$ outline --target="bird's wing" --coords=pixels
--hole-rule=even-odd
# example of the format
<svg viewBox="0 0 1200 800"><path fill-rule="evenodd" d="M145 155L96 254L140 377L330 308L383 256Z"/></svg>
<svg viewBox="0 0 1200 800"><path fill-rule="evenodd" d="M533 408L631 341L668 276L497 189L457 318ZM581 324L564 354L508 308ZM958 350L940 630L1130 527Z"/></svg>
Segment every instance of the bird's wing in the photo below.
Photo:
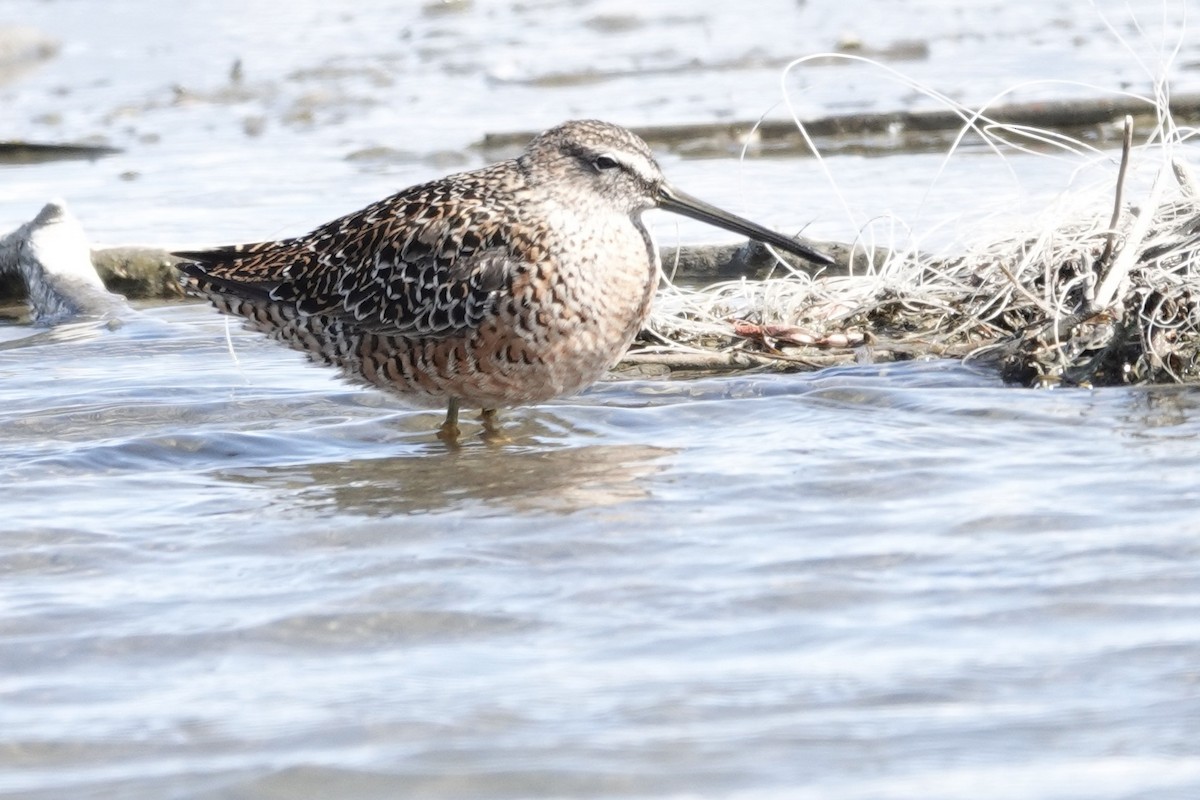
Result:
<svg viewBox="0 0 1200 800"><path fill-rule="evenodd" d="M502 220L512 218L490 204L465 202L450 207L433 201L425 187L415 187L294 239L175 253L186 261L178 266L198 290L289 306L304 314L341 319L369 332L410 337L447 336L477 325L497 296L536 257L535 246Z"/></svg>

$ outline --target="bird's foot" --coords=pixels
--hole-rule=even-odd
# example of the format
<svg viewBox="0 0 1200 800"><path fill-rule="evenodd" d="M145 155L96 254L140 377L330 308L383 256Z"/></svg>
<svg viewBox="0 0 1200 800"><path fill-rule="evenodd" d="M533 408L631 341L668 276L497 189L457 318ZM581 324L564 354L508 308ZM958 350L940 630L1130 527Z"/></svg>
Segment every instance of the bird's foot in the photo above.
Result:
<svg viewBox="0 0 1200 800"><path fill-rule="evenodd" d="M459 444L461 431L457 425L449 422L445 422L438 427L437 437L448 444Z"/></svg>
<svg viewBox="0 0 1200 800"><path fill-rule="evenodd" d="M483 430L481 436L486 443L493 444L503 444L512 441L509 437L503 433L499 423L497 409L481 409L480 419L483 425Z"/></svg>

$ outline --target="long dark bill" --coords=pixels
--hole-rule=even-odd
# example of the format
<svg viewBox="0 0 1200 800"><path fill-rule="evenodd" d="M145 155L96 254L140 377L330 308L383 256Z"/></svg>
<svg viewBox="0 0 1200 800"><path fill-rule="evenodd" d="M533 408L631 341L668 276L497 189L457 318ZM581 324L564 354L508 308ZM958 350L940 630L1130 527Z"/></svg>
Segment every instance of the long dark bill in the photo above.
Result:
<svg viewBox="0 0 1200 800"><path fill-rule="evenodd" d="M772 245L820 265L832 265L836 263L831 257L809 247L805 244L713 206L664 183L659 190L659 207L745 236L751 239Z"/></svg>

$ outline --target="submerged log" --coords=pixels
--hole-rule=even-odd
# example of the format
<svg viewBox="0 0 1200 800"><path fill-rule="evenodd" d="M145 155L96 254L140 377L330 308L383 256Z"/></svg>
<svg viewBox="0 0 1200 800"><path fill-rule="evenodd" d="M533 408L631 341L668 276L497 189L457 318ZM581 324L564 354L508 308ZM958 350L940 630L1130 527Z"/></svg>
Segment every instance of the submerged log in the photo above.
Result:
<svg viewBox="0 0 1200 800"><path fill-rule="evenodd" d="M108 289L132 299L182 299L185 295L174 265L180 260L164 249L147 247L130 247L95 248L91 253L91 257L97 272Z"/></svg>
<svg viewBox="0 0 1200 800"><path fill-rule="evenodd" d="M95 160L104 156L120 153L120 149L104 145L81 143L59 143L20 141L0 141L0 163L11 164L25 164L40 163L63 160Z"/></svg>

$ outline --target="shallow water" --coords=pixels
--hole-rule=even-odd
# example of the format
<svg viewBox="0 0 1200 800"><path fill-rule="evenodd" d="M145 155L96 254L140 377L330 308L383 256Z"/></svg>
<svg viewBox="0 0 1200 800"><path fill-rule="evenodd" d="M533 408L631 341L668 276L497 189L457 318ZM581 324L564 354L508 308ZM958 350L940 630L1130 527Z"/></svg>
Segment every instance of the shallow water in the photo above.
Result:
<svg viewBox="0 0 1200 800"><path fill-rule="evenodd" d="M195 304L148 308L118 326L83 323L46 330L0 323L0 796L18 798L531 797L1191 799L1200 795L1200 489L1200 394L1187 388L1027 391L1002 386L993 374L942 362L679 381L612 379L575 398L504 414L506 444L485 443L469 420L463 447L449 450L432 435L440 416L340 381ZM1016 81L1056 74L1112 85L1140 80L1087 3L909 4L900 18L876 4L763 4L768 24L721 3L432 4L412 12L369 1L342 13L302 2L283 20L262 4L192 3L165 17L154 4L124 0L88 16L82 4L20 1L1 9L64 39L59 58L0 87L13 137L75 139L96 135L126 152L100 161L0 167L0 231L27 220L49 196L64 196L98 242L211 243L300 231L406 184L481 160L468 146L486 131L534 128L574 115L600 116L631 124L756 117L777 101L780 65L855 32L874 48L907 38L928 41L928 57L895 65L977 103ZM893 212L910 224L990 201L1039 208L1035 193L1060 190L1077 165L970 154L946 171L943 194L925 195L940 158L836 159L831 165L859 221ZM686 189L775 225L857 230L819 188L812 160L692 160L665 153L665 169ZM818 112L921 104L850 69L813 71L803 97ZM216 93L237 56L254 91L244 98L174 100L173 84ZM663 219L658 233L688 241L715 234ZM375 161L347 156L376 145L408 151ZM1150 30L1160 5L1133 4ZM1174 67L1181 90L1198 73Z"/></svg>
<svg viewBox="0 0 1200 800"><path fill-rule="evenodd" d="M347 388L248 333L232 332L236 363L227 349L224 323L199 305L160 309L115 331L82 328L10 341L1 353L4 510L1 673L4 677L2 791L12 796L601 796L1074 797L1191 797L1200 783L1194 733L1200 723L1200 552L1193 467L1200 455L1200 395L1184 389L1029 392L1002 387L993 377L943 363L829 370L810 376L745 376L682 382L611 381L573 400L507 414L504 446L473 438L449 451L431 435L437 414L404 411L372 391Z"/></svg>

